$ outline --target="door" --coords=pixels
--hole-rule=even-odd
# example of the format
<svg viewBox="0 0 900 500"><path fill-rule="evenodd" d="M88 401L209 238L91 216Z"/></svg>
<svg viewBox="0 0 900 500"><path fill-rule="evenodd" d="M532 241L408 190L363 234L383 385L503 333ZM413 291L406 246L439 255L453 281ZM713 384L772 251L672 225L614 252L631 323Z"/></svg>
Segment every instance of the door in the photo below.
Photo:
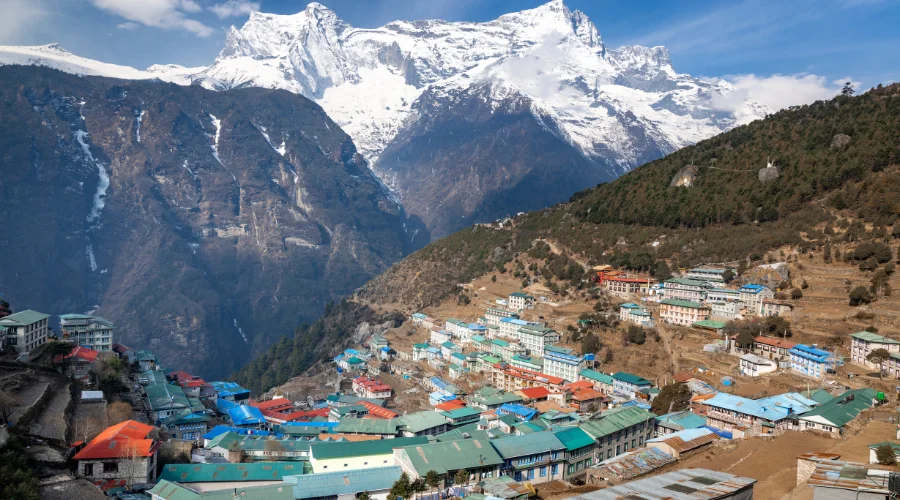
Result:
<svg viewBox="0 0 900 500"><path fill-rule="evenodd" d="M88 464L84 464L84 468L83 473L84 476L93 476L93 468L94 464L90 463L86 463Z"/></svg>

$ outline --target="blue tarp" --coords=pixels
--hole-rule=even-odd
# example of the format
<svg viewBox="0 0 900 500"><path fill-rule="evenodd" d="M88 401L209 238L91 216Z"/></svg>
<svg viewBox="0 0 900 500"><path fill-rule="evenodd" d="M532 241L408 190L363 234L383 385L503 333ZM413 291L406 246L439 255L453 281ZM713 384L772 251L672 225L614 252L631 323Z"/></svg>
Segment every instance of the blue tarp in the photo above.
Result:
<svg viewBox="0 0 900 500"><path fill-rule="evenodd" d="M250 406L243 405L241 406L237 406L228 410L228 414L231 419L233 424L237 426L254 425L258 425L266 422L264 417L258 408Z"/></svg>
<svg viewBox="0 0 900 500"><path fill-rule="evenodd" d="M707 429L715 433L721 437L727 439L733 439L733 434L729 431L718 429L714 427L708 426L703 426L703 428Z"/></svg>

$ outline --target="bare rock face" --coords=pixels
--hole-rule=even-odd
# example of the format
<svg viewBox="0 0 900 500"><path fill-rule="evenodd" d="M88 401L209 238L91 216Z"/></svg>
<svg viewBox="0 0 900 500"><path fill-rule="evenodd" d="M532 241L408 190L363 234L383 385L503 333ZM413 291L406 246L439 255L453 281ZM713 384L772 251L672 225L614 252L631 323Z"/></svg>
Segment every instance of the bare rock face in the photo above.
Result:
<svg viewBox="0 0 900 500"><path fill-rule="evenodd" d="M843 134L838 134L833 137L832 142L830 146L831 149L843 149L850 144L851 138L849 135Z"/></svg>
<svg viewBox="0 0 900 500"><path fill-rule="evenodd" d="M670 187L691 187L699 174L699 168L694 165L688 165L678 171L670 183Z"/></svg>
<svg viewBox="0 0 900 500"><path fill-rule="evenodd" d="M768 163L766 168L760 169L758 172L758 179L760 183L767 183L776 180L779 176L779 170L777 166L770 162Z"/></svg>
<svg viewBox="0 0 900 500"><path fill-rule="evenodd" d="M197 371L207 377L225 376L301 323L315 319L328 303L351 292L417 246L409 239L404 211L376 179L346 134L313 102L285 91L246 89L218 92L151 81L134 82L69 75L46 69L7 66L0 68L0 137L2 212L0 290L15 304L55 314L93 310L116 323L116 341L137 348L151 347L168 366Z"/></svg>

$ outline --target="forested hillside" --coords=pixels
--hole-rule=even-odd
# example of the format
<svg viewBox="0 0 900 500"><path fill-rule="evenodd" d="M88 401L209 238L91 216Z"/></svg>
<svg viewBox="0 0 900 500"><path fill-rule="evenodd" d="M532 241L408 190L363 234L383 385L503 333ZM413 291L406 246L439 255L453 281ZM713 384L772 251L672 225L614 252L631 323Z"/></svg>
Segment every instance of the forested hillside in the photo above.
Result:
<svg viewBox="0 0 900 500"><path fill-rule="evenodd" d="M570 202L527 214L501 224L475 226L439 240L408 257L362 287L351 301L344 302L312 326L300 330L294 342L283 341L276 356L265 354L235 376L254 390L265 390L296 376L316 361L306 344L318 341L316 352L329 353L339 348L346 335L315 336L339 323L347 326L348 310L361 318L375 313L363 303L413 311L460 292L458 286L507 263L523 251L541 259L547 248L535 240L551 241L570 255L591 263L607 263L664 276L670 268L709 262L761 260L766 251L789 244L803 251L819 249L838 238L848 242L900 237L900 86L895 84L855 97L844 97L787 110L685 149L641 167L615 181L574 195ZM542 278L575 283L580 276L572 261L565 255L549 258ZM778 169L766 168L768 160Z"/></svg>

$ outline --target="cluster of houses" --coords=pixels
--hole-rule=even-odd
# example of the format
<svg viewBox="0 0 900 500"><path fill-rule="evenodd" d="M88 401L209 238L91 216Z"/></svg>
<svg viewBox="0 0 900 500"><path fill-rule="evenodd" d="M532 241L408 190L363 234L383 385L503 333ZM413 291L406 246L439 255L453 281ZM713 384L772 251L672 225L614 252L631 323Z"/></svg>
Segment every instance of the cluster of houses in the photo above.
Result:
<svg viewBox="0 0 900 500"><path fill-rule="evenodd" d="M595 268L597 275L596 280L609 294L622 298L642 297L645 302L659 302L658 320L664 323L681 326L720 330L726 322L753 316L791 316L793 304L775 298L775 292L766 286L758 284L747 284L737 288L729 288L724 277L729 269L704 267L687 270L682 276L669 279L661 283L656 283L650 278L633 277L607 266L599 266ZM629 301L621 306L619 312L620 321L644 327L654 327L654 319L649 308Z"/></svg>
<svg viewBox="0 0 900 500"><path fill-rule="evenodd" d="M29 361L37 348L53 338L50 327L50 315L29 309L0 317L0 350L8 347L16 352L20 360ZM114 325L103 317L81 314L63 314L58 317L61 332L60 339L72 342L79 347L99 353L112 351Z"/></svg>

